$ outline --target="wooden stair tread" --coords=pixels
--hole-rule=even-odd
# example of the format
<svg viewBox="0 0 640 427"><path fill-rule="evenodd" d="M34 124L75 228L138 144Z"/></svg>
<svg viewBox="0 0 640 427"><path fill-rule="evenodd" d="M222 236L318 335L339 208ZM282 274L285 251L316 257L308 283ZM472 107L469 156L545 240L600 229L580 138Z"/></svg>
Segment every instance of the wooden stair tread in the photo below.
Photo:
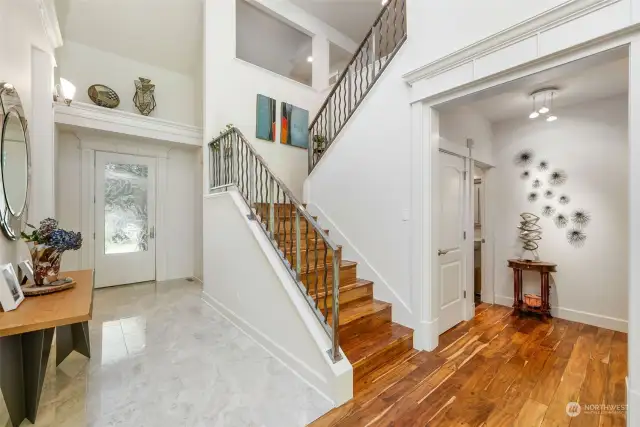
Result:
<svg viewBox="0 0 640 427"><path fill-rule="evenodd" d="M357 279L355 283L347 284L343 285L341 282L340 292L346 292L360 287L364 287L372 284L374 282L362 279ZM324 298L325 292L318 292L318 299ZM333 294L333 290L329 289L326 295L330 296ZM315 299L315 295L311 296ZM344 307L344 305L340 307Z"/></svg>
<svg viewBox="0 0 640 427"><path fill-rule="evenodd" d="M364 317L375 315L391 307L391 304L376 300L367 300L350 304L340 310L339 325L343 326L360 319ZM329 313L329 323L332 319L332 313Z"/></svg>
<svg viewBox="0 0 640 427"><path fill-rule="evenodd" d="M340 269L343 269L352 267L357 266L356 262L346 260L342 260L340 265ZM317 268L317 271L324 271L325 264L319 260ZM309 272L312 273L316 271L315 267L314 262L311 262L309 266ZM301 266L301 274L307 274L306 264ZM329 266L332 266L332 263L328 263Z"/></svg>
<svg viewBox="0 0 640 427"><path fill-rule="evenodd" d="M354 367L366 362L370 358L383 351L395 344L413 338L413 330L397 323L390 323L377 328L375 330L367 331L341 341L341 347L347 357Z"/></svg>

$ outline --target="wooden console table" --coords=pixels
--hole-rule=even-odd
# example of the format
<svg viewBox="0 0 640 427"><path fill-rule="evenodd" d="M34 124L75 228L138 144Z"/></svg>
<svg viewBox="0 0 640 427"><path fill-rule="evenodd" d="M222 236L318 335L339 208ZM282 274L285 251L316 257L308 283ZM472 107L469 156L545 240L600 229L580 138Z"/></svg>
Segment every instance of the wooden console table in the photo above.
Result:
<svg viewBox="0 0 640 427"><path fill-rule="evenodd" d="M535 262L523 260L511 259L508 262L508 266L513 269L514 277L514 302L513 307L515 313L524 312L531 312L540 314L544 317L551 317L550 308L550 286L549 277L551 272L556 272L556 264L545 262ZM541 307L534 307L528 306L523 300L523 287L522 274L523 270L539 271L541 277L540 284Z"/></svg>
<svg viewBox="0 0 640 427"><path fill-rule="evenodd" d="M56 334L56 364L58 365L74 350L90 358L90 347L88 321L92 318L93 298L93 270L60 273L61 276L73 277L77 285L71 289L52 294L26 298L15 311L0 313L0 385L13 427L19 426L26 417L35 424L38 407L55 328Z"/></svg>

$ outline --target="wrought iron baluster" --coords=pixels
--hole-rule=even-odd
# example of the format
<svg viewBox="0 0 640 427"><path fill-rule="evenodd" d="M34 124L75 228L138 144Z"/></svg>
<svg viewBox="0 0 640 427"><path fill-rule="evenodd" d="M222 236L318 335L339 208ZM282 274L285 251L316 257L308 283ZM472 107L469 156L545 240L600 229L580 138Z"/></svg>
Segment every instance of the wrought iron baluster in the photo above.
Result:
<svg viewBox="0 0 640 427"><path fill-rule="evenodd" d="M341 359L339 348L339 305L340 307L339 298L340 268L342 256L340 247L334 250L332 265L333 273L333 296L332 319L332 332L331 336L332 340L332 346L331 353L333 361L336 362Z"/></svg>
<svg viewBox="0 0 640 427"><path fill-rule="evenodd" d="M305 236L306 252L305 256L306 260L306 290L308 295L310 291L310 286L311 282L310 277L309 251L309 247L311 243L309 240L309 228L308 226L306 227Z"/></svg>
<svg viewBox="0 0 640 427"><path fill-rule="evenodd" d="M296 261L296 274L299 281L301 277L301 234L300 225L301 227L300 218L300 212L296 207L295 211L296 231L296 255L295 253Z"/></svg>
<svg viewBox="0 0 640 427"><path fill-rule="evenodd" d="M294 232L295 232L294 227L293 206L293 201L289 198L289 205L287 205L287 209L289 216L289 227L290 235L289 248L289 252L291 259L291 265L293 266L295 262L295 254L293 250L294 241L295 237Z"/></svg>
<svg viewBox="0 0 640 427"><path fill-rule="evenodd" d="M269 177L269 230L271 238L275 240L275 236L274 221L275 221L274 214L274 181L273 177Z"/></svg>
<svg viewBox="0 0 640 427"><path fill-rule="evenodd" d="M323 238L324 260L324 275L323 279L324 295L324 312L325 318L328 318L328 308L327 304L328 294L328 290L327 281L329 266L327 262L328 254L327 245L325 240Z"/></svg>
<svg viewBox="0 0 640 427"><path fill-rule="evenodd" d="M277 215L277 228L278 242L282 242L282 246L279 245L283 250L285 258L286 260L286 229L285 231L285 235L283 239L282 230L282 222L280 214L279 209L276 208ZM280 199L280 187L281 186L277 185L277 189L276 206L277 207L278 204Z"/></svg>
<svg viewBox="0 0 640 427"><path fill-rule="evenodd" d="M318 278L319 280L318 273L318 267L317 244L317 232L314 228L314 274L315 278L314 282L315 292L315 304L316 310L318 307L318 302L319 298L318 293L319 285ZM326 316L325 318L325 323L326 321Z"/></svg>

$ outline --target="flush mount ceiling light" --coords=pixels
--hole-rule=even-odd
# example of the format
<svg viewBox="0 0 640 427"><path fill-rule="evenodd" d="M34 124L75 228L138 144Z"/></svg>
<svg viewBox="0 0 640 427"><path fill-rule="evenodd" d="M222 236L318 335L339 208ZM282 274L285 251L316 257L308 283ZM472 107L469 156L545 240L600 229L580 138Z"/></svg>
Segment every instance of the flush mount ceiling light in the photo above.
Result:
<svg viewBox="0 0 640 427"><path fill-rule="evenodd" d="M532 101L532 110L528 117L531 119L535 119L542 115L546 117L546 121L551 122L557 120L557 116L553 115L551 112L554 97L558 92L558 88L554 87L550 87L537 90L530 94ZM538 109L538 100L542 100L540 107Z"/></svg>

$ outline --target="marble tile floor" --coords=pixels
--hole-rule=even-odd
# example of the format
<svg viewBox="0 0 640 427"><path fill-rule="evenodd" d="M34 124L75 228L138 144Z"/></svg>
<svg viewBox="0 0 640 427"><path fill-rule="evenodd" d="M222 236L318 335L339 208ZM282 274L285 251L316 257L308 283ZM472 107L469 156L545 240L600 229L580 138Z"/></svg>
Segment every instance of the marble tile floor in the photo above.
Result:
<svg viewBox="0 0 640 427"><path fill-rule="evenodd" d="M48 366L36 426L41 427L104 427L111 426L134 427L291 427L304 426L332 408L329 402L201 300L201 284L178 279L177 281L139 284L96 290L93 320L89 323L93 358L89 360L74 352L56 369L54 347ZM10 426L4 403L0 398L0 426ZM33 425L26 419L20 427Z"/></svg>

